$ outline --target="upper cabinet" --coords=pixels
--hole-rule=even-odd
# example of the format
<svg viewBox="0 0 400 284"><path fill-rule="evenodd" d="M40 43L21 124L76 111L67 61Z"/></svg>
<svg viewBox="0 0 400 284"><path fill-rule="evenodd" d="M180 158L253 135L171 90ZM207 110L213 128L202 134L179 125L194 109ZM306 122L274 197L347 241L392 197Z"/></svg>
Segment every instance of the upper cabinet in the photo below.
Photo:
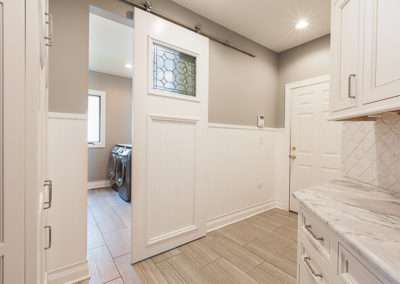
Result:
<svg viewBox="0 0 400 284"><path fill-rule="evenodd" d="M359 95L362 85L362 34L362 20L361 5L364 0L339 0L332 3L332 27L331 50L333 50L332 64L333 70L331 77L331 95L331 107L333 111L338 111L356 106L359 99Z"/></svg>
<svg viewBox="0 0 400 284"><path fill-rule="evenodd" d="M366 30L365 36L364 85L364 90L363 103L371 103L393 97L400 96L400 19L399 15L400 11L400 0L370 0L366 2L365 24Z"/></svg>
<svg viewBox="0 0 400 284"><path fill-rule="evenodd" d="M400 11L400 0L332 0L331 42L332 62L331 87L331 119L341 120L361 117L391 111L400 110L400 19L398 15Z"/></svg>

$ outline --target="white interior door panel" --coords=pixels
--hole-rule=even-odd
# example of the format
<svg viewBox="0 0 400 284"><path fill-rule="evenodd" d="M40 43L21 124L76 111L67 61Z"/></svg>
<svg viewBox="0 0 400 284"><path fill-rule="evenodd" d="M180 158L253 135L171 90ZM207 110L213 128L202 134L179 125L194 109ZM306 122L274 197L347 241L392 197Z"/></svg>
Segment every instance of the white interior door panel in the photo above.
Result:
<svg viewBox="0 0 400 284"><path fill-rule="evenodd" d="M293 197L294 192L305 188L334 178L340 175L341 163L340 155L341 151L341 122L328 121L329 111L329 79L312 84L308 84L291 89L291 155L290 178L290 210L297 212L298 208L297 202Z"/></svg>
<svg viewBox="0 0 400 284"><path fill-rule="evenodd" d="M139 9L134 10L134 25L133 118L133 179L132 202L133 213L132 224L132 262L136 262L198 238L204 236L206 232L205 195L206 186L205 181L206 167L205 162L207 141L208 113L208 79L209 45L208 39Z"/></svg>

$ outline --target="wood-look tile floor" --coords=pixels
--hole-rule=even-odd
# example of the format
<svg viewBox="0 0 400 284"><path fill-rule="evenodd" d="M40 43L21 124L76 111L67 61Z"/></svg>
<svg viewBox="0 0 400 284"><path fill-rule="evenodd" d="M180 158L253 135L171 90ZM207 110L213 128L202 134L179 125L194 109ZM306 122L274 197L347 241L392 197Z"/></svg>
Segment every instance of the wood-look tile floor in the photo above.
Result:
<svg viewBox="0 0 400 284"><path fill-rule="evenodd" d="M134 265L130 265L130 241L131 205L120 199L117 193L110 189L89 190L88 199L88 256L91 275L90 283L102 283L124 284L137 283L296 283L297 214L292 213L277 209L273 209L244 220L209 233L205 237L143 261Z"/></svg>

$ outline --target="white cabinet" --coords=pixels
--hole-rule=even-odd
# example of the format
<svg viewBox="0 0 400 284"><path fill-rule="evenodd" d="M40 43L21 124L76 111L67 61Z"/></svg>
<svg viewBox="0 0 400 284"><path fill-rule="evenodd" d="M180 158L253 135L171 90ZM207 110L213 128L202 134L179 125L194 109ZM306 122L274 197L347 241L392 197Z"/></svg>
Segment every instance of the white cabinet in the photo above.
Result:
<svg viewBox="0 0 400 284"><path fill-rule="evenodd" d="M345 248L339 244L338 272L339 279L344 283L352 284L363 283L375 284L382 283L375 275Z"/></svg>
<svg viewBox="0 0 400 284"><path fill-rule="evenodd" d="M400 9L400 0L383 0L385 1L372 0L366 1L365 26L366 29L365 38L364 77L364 87L363 104L371 103L393 97L400 96L400 26L400 19L399 15Z"/></svg>
<svg viewBox="0 0 400 284"><path fill-rule="evenodd" d="M400 0L387 0L383 1L377 0L332 0L331 21L331 50L332 54L331 89L331 120L340 120L357 118L389 111L400 111L400 16Z"/></svg>
<svg viewBox="0 0 400 284"><path fill-rule="evenodd" d="M362 43L363 39L362 26L362 19L363 1L359 0L338 0L332 2L332 37L331 41L332 57L332 65L333 69L331 77L332 87L331 94L331 109L334 111L342 110L356 106L359 99L359 94L362 89Z"/></svg>
<svg viewBox="0 0 400 284"><path fill-rule="evenodd" d="M298 227L297 276L297 284L324 283L331 283L362 284L366 283L370 284L387 283L391 283L373 269L365 260L353 250L347 246L341 237L334 233L326 223L321 222L318 218L305 208L301 207L299 213Z"/></svg>

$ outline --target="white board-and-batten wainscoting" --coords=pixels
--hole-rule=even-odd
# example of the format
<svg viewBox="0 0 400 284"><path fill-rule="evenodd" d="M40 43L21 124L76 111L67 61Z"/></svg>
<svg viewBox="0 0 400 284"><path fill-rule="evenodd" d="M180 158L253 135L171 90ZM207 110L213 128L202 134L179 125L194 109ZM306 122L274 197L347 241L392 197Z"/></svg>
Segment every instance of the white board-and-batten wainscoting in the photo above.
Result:
<svg viewBox="0 0 400 284"><path fill-rule="evenodd" d="M208 176L207 199L207 231L211 231L260 213L275 207L287 209L284 201L278 199L278 181L277 177L286 157L281 146L284 138L284 129L276 128L262 128L247 126L209 123L208 132Z"/></svg>
<svg viewBox="0 0 400 284"><path fill-rule="evenodd" d="M53 182L53 204L48 213L48 224L52 226L52 247L46 251L47 284L75 283L89 278L89 268L87 260L87 167L88 163L87 128L87 115L80 114L48 112L48 176Z"/></svg>

